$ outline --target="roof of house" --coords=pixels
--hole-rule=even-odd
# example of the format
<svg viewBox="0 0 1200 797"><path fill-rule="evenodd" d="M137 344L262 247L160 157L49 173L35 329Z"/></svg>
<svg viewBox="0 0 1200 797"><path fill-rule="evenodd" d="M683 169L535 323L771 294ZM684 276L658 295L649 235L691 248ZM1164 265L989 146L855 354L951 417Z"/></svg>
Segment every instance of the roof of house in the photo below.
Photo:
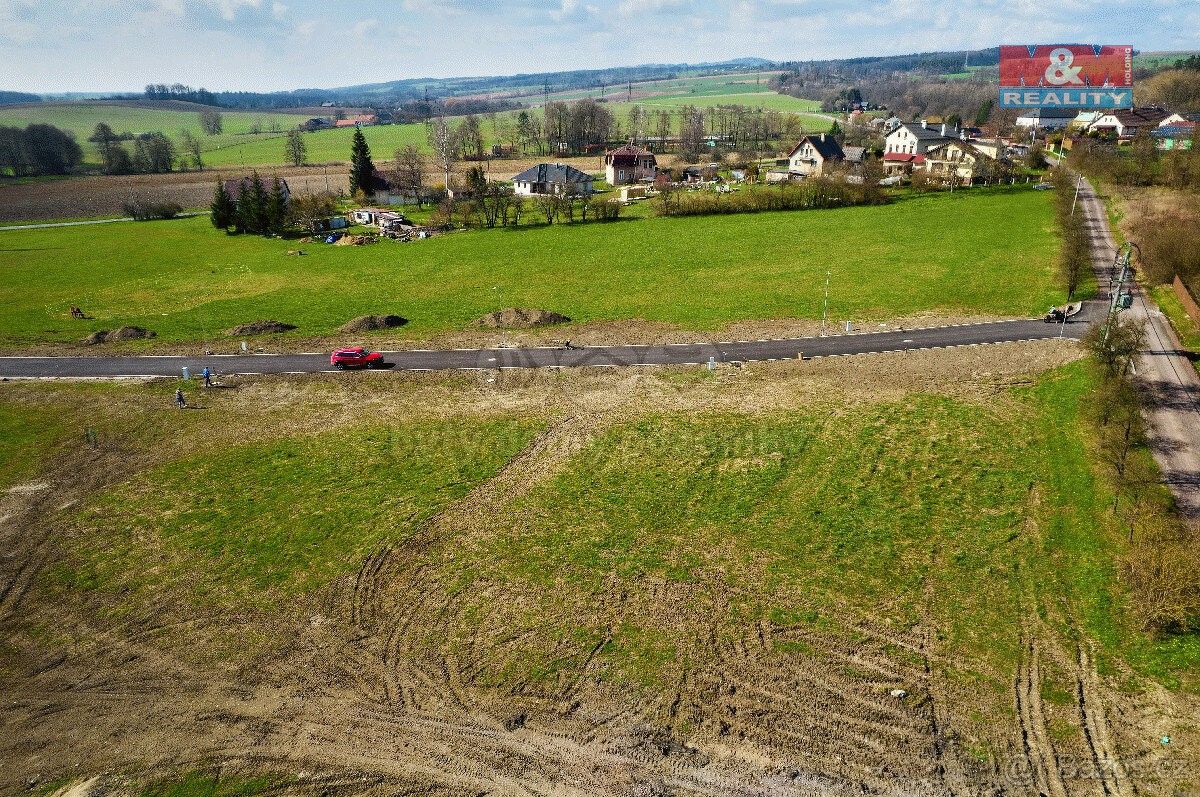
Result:
<svg viewBox="0 0 1200 797"><path fill-rule="evenodd" d="M930 158L936 159L938 152L951 146L955 146L972 155L977 158L982 157L994 159L992 155L988 153L986 149L982 149L967 141L955 140L951 140L931 146L927 151Z"/></svg>
<svg viewBox="0 0 1200 797"><path fill-rule="evenodd" d="M594 182L594 178L590 175L569 165L557 163L541 163L513 177L513 182L548 183L573 183Z"/></svg>
<svg viewBox="0 0 1200 797"><path fill-rule="evenodd" d="M857 163L862 162L865 158L866 148L858 146L844 146L842 149L846 160L850 162Z"/></svg>
<svg viewBox="0 0 1200 797"><path fill-rule="evenodd" d="M894 152L885 153L883 160L890 162L895 162L919 164L925 162L925 156L917 154Z"/></svg>
<svg viewBox="0 0 1200 797"><path fill-rule="evenodd" d="M1165 126L1161 126L1152 131L1153 136L1164 138L1190 138L1198 127L1200 127L1200 123L1189 121L1185 121Z"/></svg>
<svg viewBox="0 0 1200 797"><path fill-rule="evenodd" d="M654 154L648 150L637 146L630 143L605 153L605 162L617 165L626 165L631 166L636 165L637 161L648 156L652 160L656 161Z"/></svg>
<svg viewBox="0 0 1200 797"><path fill-rule="evenodd" d="M789 154L789 158L793 157L806 143L811 144L823 160L838 160L844 158L844 152L834 137L825 134L807 135L800 140Z"/></svg>
<svg viewBox="0 0 1200 797"><path fill-rule="evenodd" d="M958 134L958 130L948 125L945 126L945 134L942 133L943 124L929 124L924 126L919 122L909 122L903 123L896 129L907 129L917 140L932 140L950 138L956 138Z"/></svg>
<svg viewBox="0 0 1200 797"><path fill-rule="evenodd" d="M1144 108L1124 109L1115 109L1104 115L1111 116L1123 127L1127 126L1156 125L1171 114L1162 108L1148 107Z"/></svg>

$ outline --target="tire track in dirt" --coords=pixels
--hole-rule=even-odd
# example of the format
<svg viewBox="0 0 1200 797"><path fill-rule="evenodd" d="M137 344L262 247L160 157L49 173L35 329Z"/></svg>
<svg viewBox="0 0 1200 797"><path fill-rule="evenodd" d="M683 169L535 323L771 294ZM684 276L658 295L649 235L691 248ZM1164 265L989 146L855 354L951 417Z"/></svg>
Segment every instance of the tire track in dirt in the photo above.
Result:
<svg viewBox="0 0 1200 797"><path fill-rule="evenodd" d="M1048 797L1067 797L1067 792L1060 775L1055 751L1048 735L1044 710L1041 698L1040 653L1035 637L1027 632L1021 638L1021 653L1014 679L1014 697L1023 753L1031 785L1037 795Z"/></svg>
<svg viewBox="0 0 1200 797"><path fill-rule="evenodd" d="M1089 652L1083 643L1078 643L1076 650L1076 698L1080 724L1089 750L1096 779L1105 797L1133 797L1136 791L1126 777L1117 755L1109 729L1101 695L1101 687Z"/></svg>

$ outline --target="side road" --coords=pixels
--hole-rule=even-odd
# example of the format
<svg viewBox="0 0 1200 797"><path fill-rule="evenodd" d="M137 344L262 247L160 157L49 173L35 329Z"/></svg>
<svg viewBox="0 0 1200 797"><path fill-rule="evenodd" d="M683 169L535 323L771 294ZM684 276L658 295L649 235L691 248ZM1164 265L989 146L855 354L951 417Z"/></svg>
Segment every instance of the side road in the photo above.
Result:
<svg viewBox="0 0 1200 797"><path fill-rule="evenodd" d="M1200 376L1184 353L1166 317L1138 286L1129 313L1146 324L1147 348L1135 359L1135 366L1146 395L1145 413L1151 436L1155 457L1182 513L1193 520L1200 520ZM1116 250L1104 204L1086 179L1080 189L1084 223L1091 242L1093 263L1103 295L1111 281Z"/></svg>
<svg viewBox="0 0 1200 797"><path fill-rule="evenodd" d="M1001 343L1062 337L1074 339L1082 335L1088 324L1080 322L1062 325L1027 319L952 326L803 338L718 343L587 347L466 349L385 352L388 366L397 370L489 370L515 368L568 367L614 367L644 365L701 365L707 363L747 362L861 354ZM327 354L188 356L0 357L0 378L101 378L179 376L184 365L197 375L206 365L219 374L312 373L332 370ZM1088 319L1102 317L1102 307L1088 307Z"/></svg>

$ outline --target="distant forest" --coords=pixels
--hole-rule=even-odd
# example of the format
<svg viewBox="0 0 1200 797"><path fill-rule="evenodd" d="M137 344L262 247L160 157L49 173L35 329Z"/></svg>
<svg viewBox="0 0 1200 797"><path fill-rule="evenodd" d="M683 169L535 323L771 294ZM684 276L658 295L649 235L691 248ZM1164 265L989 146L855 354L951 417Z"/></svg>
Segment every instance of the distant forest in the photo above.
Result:
<svg viewBox="0 0 1200 797"><path fill-rule="evenodd" d="M39 95L14 91L0 91L0 105L5 105L42 102L42 98Z"/></svg>

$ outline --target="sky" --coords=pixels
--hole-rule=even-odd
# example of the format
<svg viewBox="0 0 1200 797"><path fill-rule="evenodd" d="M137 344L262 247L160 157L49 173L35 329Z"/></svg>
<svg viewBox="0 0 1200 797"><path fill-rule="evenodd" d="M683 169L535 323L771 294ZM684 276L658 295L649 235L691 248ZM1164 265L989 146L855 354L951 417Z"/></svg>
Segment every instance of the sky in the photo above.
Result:
<svg viewBox="0 0 1200 797"><path fill-rule="evenodd" d="M1142 51L1200 49L1200 0L755 0L213 0L0 0L0 89L40 92L95 91L140 91L146 83L178 83L215 90L267 91L309 87L335 87L408 78L493 75L657 63L692 63L750 56L779 60L800 60L977 48L997 45L1069 42L1132 45Z"/></svg>

